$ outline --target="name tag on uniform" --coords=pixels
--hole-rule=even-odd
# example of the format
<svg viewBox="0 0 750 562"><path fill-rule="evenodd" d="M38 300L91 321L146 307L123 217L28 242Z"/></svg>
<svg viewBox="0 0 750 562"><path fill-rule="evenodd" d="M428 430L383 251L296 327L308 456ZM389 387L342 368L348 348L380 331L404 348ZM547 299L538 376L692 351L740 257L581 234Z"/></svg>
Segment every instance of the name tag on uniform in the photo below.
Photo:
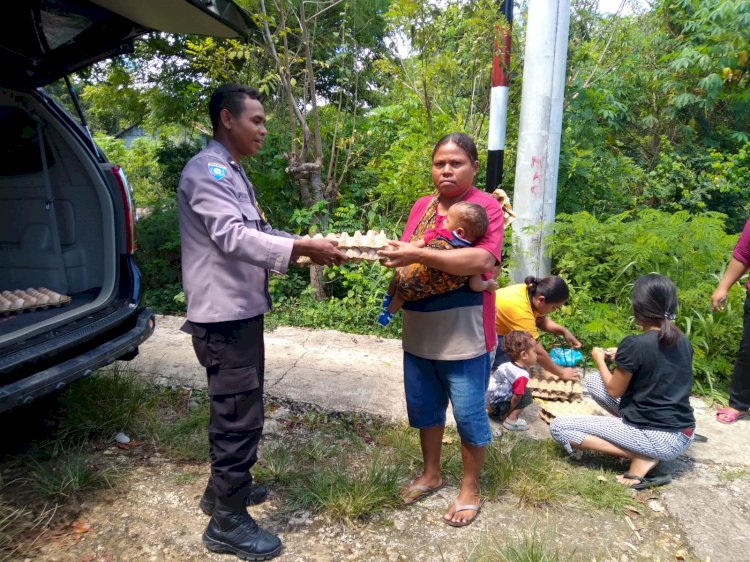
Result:
<svg viewBox="0 0 750 562"><path fill-rule="evenodd" d="M212 177L216 180L220 180L226 176L227 169L224 165L219 163L209 162L208 165L208 170Z"/></svg>

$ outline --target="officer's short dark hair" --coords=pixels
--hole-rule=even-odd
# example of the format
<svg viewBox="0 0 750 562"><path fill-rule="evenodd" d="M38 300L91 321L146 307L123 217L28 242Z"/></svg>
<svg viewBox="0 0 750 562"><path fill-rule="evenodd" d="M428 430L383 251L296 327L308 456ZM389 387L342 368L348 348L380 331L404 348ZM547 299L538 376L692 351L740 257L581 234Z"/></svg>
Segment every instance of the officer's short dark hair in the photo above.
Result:
<svg viewBox="0 0 750 562"><path fill-rule="evenodd" d="M219 115L222 109L227 109L234 115L238 114L242 111L246 97L259 101L261 101L259 92L254 88L237 84L224 84L216 89L211 96L209 103L209 115L214 132L218 129L219 121Z"/></svg>

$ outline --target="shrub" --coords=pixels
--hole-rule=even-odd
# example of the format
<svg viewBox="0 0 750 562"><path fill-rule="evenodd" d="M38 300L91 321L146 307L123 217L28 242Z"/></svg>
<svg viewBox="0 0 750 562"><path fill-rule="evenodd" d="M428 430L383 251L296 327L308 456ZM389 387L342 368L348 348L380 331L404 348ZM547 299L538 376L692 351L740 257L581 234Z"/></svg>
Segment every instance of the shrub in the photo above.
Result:
<svg viewBox="0 0 750 562"><path fill-rule="evenodd" d="M138 239L139 249L136 255L138 263L143 273L147 304L161 313L185 313L185 304L175 300L175 296L181 293L180 260L180 239L176 205L167 202L164 206L155 209L147 216L141 219L138 224Z"/></svg>
<svg viewBox="0 0 750 562"><path fill-rule="evenodd" d="M685 211L670 213L647 209L625 213L600 220L585 212L559 216L549 247L554 258L555 272L567 280L573 287L571 301L561 310L562 321L587 347L616 345L623 336L636 330L631 318L630 291L635 280L641 275L656 272L671 278L678 287L679 307L677 323L690 339L694 349L695 390L710 397L720 398L729 379L741 332L742 317L732 311L742 311L742 290L731 290L727 311L713 314L710 309L710 297L731 254L737 236L724 234L723 215L713 212L693 216Z"/></svg>

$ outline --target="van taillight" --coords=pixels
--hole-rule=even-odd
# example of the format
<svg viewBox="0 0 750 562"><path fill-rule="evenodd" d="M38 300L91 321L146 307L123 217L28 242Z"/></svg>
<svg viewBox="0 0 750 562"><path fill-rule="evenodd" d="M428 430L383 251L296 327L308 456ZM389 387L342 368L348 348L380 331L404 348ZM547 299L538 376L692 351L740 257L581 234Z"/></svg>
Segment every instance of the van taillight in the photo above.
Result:
<svg viewBox="0 0 750 562"><path fill-rule="evenodd" d="M132 194L132 190L124 172L120 166L112 166L112 171L119 187L125 212L126 253L131 254L136 251L137 245L135 225L137 220L136 211L133 201Z"/></svg>

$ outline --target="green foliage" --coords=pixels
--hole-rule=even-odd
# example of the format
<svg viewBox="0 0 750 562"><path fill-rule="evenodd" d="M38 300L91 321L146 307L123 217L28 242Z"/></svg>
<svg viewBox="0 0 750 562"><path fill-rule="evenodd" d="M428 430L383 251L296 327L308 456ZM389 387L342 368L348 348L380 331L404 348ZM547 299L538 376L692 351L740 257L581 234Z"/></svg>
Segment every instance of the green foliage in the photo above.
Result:
<svg viewBox="0 0 750 562"><path fill-rule="evenodd" d="M559 505L570 501L583 503L593 508L619 512L632 502L630 491L614 480L615 473L610 470L595 471L582 467L573 467L561 457L559 447L552 441L538 441L511 437L493 441L488 449L485 466L486 482L484 488L488 498L493 499L509 493L516 495L522 504L538 506Z"/></svg>
<svg viewBox="0 0 750 562"><path fill-rule="evenodd" d="M181 141L176 141L169 138L162 138L158 145L156 152L156 160L159 166L158 174L160 189L160 193L171 194L176 192L180 176L184 167L191 158L202 149L202 142L196 139L185 139Z"/></svg>
<svg viewBox="0 0 750 562"><path fill-rule="evenodd" d="M125 148L125 143L122 139L96 134L95 140L109 160L123 168L133 189L135 203L138 208L150 207L168 195L161 182L161 170L158 161L159 142L151 137L141 137L134 140L129 148Z"/></svg>
<svg viewBox="0 0 750 562"><path fill-rule="evenodd" d="M156 209L139 221L137 233L139 246L136 258L143 274L147 304L162 313L177 313L185 311L185 304L174 298L182 292L181 281L181 263L179 230L176 204L168 204Z"/></svg>
<svg viewBox="0 0 750 562"><path fill-rule="evenodd" d="M86 107L86 113L93 130L111 135L116 135L129 127L139 125L144 121L147 111L147 105L141 94L134 85L135 77L128 68L123 59L115 59L108 62L102 63L94 72L94 80L90 80L83 88L80 95L81 101Z"/></svg>
<svg viewBox="0 0 750 562"><path fill-rule="evenodd" d="M64 448L60 450L49 459L41 462L34 459L29 460L31 468L27 481L44 497L52 501L60 502L78 497L85 493L99 489L114 487L114 479L117 475L117 470L111 466L100 468L96 466L91 456L82 445L77 448Z"/></svg>
<svg viewBox="0 0 750 562"><path fill-rule="evenodd" d="M726 219L728 232L736 232L740 231L750 211L750 187L744 179L750 175L750 142L739 148L735 153L710 149L691 155L680 153L666 139L662 139L662 148L656 166L648 175L648 182L638 200L652 207L670 211L686 210L695 213L707 211L717 211L727 215Z"/></svg>
<svg viewBox="0 0 750 562"><path fill-rule="evenodd" d="M377 454L360 471L346 462L338 466L332 466L310 471L304 479L295 479L289 492L291 508L307 510L315 512L324 512L332 518L347 522L367 519L401 503L399 495L401 467L390 464Z"/></svg>
<svg viewBox="0 0 750 562"><path fill-rule="evenodd" d="M146 385L130 373L116 371L112 373L99 373L66 388L61 397L59 412L62 435L65 439L74 440L92 439L97 440L110 440L120 431L136 434L143 429L143 416L150 406L149 398Z"/></svg>
<svg viewBox="0 0 750 562"><path fill-rule="evenodd" d="M381 309L381 301L389 282L392 271L379 265L364 262L357 264L347 264L326 269L325 292L330 297L320 302L314 298L305 275L308 271L292 272L284 277L272 277L270 285L275 307L271 320L276 322L306 327L335 329L348 332L365 334L376 333L397 337L400 333L401 322L400 315L396 315L389 328L382 328L375 321Z"/></svg>
<svg viewBox="0 0 750 562"><path fill-rule="evenodd" d="M653 210L641 210L598 220L587 213L559 216L549 247L555 258L555 271L569 282L573 289L569 304L561 312L562 322L588 347L617 345L623 336L636 330L631 320L630 292L634 281L641 275L656 272L671 278L677 286L680 305L677 323L690 339L694 349L695 390L710 397L721 399L726 388L741 332L741 315L731 313L742 308L742 295L739 288L730 292L728 309L720 313L710 312L710 298L737 237L723 233L723 216L713 213L690 215L684 211L672 214Z"/></svg>

